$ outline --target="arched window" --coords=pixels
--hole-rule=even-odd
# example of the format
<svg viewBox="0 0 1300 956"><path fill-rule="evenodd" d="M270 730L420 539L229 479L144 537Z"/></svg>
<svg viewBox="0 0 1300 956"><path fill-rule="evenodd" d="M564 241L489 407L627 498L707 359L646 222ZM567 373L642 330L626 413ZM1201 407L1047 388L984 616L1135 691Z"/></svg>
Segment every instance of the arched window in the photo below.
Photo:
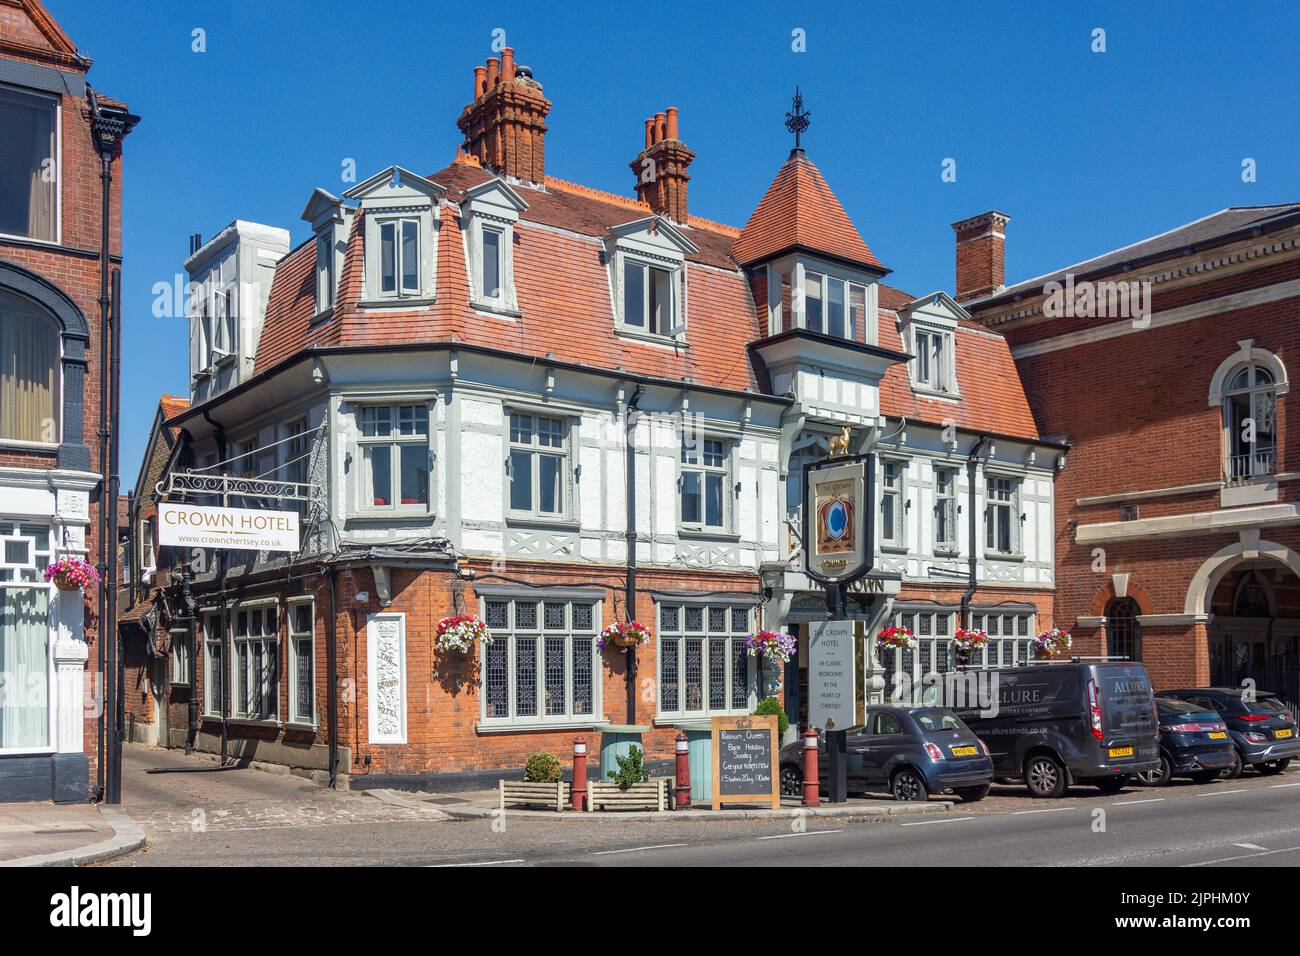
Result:
<svg viewBox="0 0 1300 956"><path fill-rule="evenodd" d="M1135 661L1141 659L1141 643L1140 626L1137 619L1138 607L1132 598L1117 598L1108 604L1105 613L1105 626L1107 637L1107 656L1120 657Z"/></svg>
<svg viewBox="0 0 1300 956"><path fill-rule="evenodd" d="M30 300L0 288L0 440L53 443L59 440L58 418L60 374L60 339L58 323L45 309Z"/></svg>
<svg viewBox="0 0 1300 956"><path fill-rule="evenodd" d="M1227 442L1226 478L1230 481L1237 481L1274 474L1276 469L1276 406L1277 384L1273 372L1261 363L1251 362L1240 367L1228 377L1223 399L1223 419Z"/></svg>

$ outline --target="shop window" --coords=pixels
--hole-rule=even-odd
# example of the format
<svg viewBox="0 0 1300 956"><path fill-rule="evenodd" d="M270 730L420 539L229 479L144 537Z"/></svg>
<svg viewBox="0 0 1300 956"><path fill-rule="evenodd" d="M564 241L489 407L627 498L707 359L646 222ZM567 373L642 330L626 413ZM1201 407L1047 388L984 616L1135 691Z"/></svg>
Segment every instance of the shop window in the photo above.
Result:
<svg viewBox="0 0 1300 956"><path fill-rule="evenodd" d="M750 630L751 607L728 605L666 604L659 605L658 653L659 671L659 715L669 717L691 717L750 712L751 692L756 682L750 674L750 659L744 648L744 637Z"/></svg>
<svg viewBox="0 0 1300 956"><path fill-rule="evenodd" d="M8 585L0 589L0 674L4 674L4 688L0 688L0 751L44 748L50 745L49 711L50 689L50 615L49 610L51 587L33 582L30 586ZM32 551L30 538L21 539L9 535L3 537L4 557L10 572L24 570ZM27 574L9 580L29 581Z"/></svg>
<svg viewBox="0 0 1300 956"><path fill-rule="evenodd" d="M586 601L488 598L483 601L483 620L493 634L493 642L482 649L483 663L480 678L484 724L590 723L600 711L600 688L598 679L596 637L599 619L597 604Z"/></svg>

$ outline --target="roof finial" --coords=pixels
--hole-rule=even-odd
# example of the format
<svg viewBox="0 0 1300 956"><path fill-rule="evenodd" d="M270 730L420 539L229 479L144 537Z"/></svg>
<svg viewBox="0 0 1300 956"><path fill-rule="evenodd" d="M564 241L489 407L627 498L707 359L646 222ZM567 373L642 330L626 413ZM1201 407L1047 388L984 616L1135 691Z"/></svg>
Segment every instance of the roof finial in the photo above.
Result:
<svg viewBox="0 0 1300 956"><path fill-rule="evenodd" d="M786 113L785 127L795 135L795 145L791 155L802 153L801 140L801 134L807 130L810 124L811 114L803 109L803 99L800 91L797 85L793 101L793 111Z"/></svg>

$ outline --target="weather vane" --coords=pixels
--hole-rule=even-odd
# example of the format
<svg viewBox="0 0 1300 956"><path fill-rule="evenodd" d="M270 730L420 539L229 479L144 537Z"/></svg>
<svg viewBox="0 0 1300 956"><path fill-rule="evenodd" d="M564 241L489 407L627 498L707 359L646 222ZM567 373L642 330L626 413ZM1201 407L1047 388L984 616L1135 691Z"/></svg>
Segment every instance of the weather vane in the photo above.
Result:
<svg viewBox="0 0 1300 956"><path fill-rule="evenodd" d="M807 130L810 124L811 114L803 109L803 99L800 91L797 86L793 101L793 111L786 113L785 127L795 135L795 150L801 150L800 140L801 134Z"/></svg>

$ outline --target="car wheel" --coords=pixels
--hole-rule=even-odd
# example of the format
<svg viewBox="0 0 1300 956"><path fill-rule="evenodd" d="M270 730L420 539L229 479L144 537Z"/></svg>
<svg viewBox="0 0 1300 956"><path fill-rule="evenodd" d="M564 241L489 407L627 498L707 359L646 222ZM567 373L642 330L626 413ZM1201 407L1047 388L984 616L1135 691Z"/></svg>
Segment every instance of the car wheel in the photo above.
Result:
<svg viewBox="0 0 1300 956"><path fill-rule="evenodd" d="M1096 781L1097 788L1104 793L1117 793L1129 784L1131 777L1126 774L1107 778Z"/></svg>
<svg viewBox="0 0 1300 956"><path fill-rule="evenodd" d="M1024 773L1024 782L1034 797L1043 798L1058 798L1064 795L1068 786L1065 769L1060 762L1050 755L1042 754L1030 758L1026 763Z"/></svg>
<svg viewBox="0 0 1300 956"><path fill-rule="evenodd" d="M1243 763L1239 754L1234 748L1232 765L1222 770L1220 774L1223 779L1236 779L1243 773Z"/></svg>
<svg viewBox="0 0 1300 956"><path fill-rule="evenodd" d="M1165 754L1160 755L1160 766L1154 770L1137 772L1136 776L1141 783L1147 786L1157 787L1167 785L1172 777L1172 766Z"/></svg>
<svg viewBox="0 0 1300 956"><path fill-rule="evenodd" d="M1289 764L1291 758L1284 758L1255 765L1255 769L1262 775L1275 775L1284 772Z"/></svg>
<svg viewBox="0 0 1300 956"><path fill-rule="evenodd" d="M783 796L790 796L801 797L803 793L803 779L801 771L796 766L786 765L781 767L780 776L780 791Z"/></svg>
<svg viewBox="0 0 1300 956"><path fill-rule="evenodd" d="M1221 770L1209 770L1207 771L1201 771L1191 774L1190 779L1197 784L1207 784L1219 778L1222 772Z"/></svg>
<svg viewBox="0 0 1300 956"><path fill-rule="evenodd" d="M957 788L953 791L962 803L971 803L981 801L989 792L990 786L987 784L980 786Z"/></svg>
<svg viewBox="0 0 1300 956"><path fill-rule="evenodd" d="M928 797L928 791L924 780L918 772L909 768L902 768L892 777L891 788L894 799L898 801L926 801Z"/></svg>

